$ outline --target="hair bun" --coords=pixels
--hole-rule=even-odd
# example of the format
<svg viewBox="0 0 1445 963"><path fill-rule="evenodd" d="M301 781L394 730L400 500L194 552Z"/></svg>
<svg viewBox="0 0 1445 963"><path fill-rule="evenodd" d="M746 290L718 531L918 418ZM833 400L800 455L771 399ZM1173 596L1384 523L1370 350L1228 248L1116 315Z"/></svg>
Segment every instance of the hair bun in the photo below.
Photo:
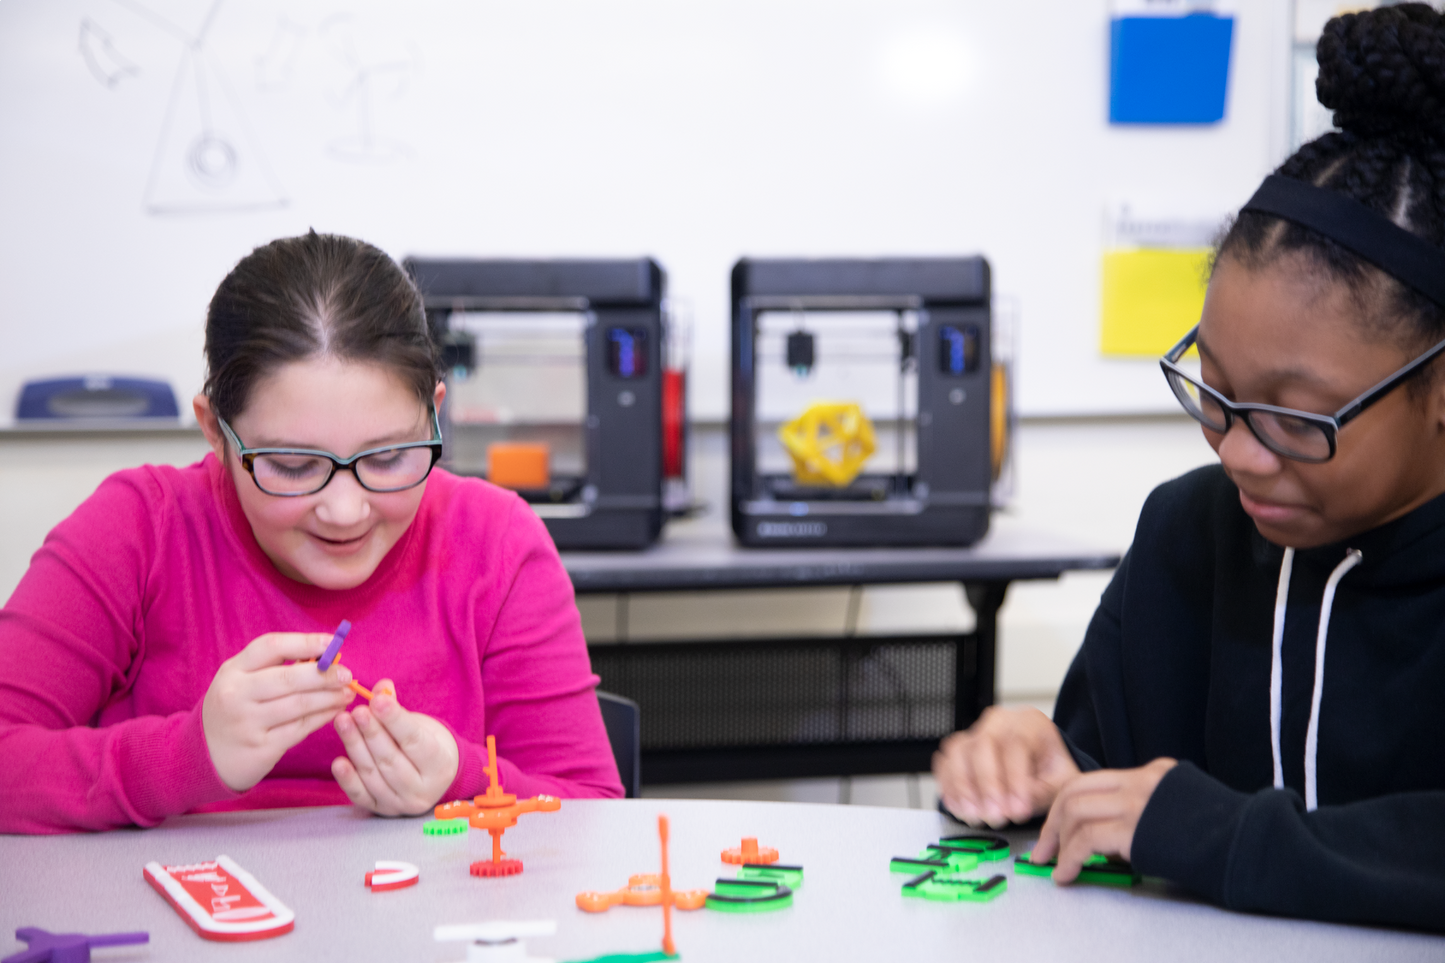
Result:
<svg viewBox="0 0 1445 963"><path fill-rule="evenodd" d="M1327 22L1317 48L1319 68L1316 90L1320 104L1334 111L1334 124L1341 129L1361 136L1424 135L1445 140L1445 16L1425 3L1409 3L1339 16Z"/></svg>

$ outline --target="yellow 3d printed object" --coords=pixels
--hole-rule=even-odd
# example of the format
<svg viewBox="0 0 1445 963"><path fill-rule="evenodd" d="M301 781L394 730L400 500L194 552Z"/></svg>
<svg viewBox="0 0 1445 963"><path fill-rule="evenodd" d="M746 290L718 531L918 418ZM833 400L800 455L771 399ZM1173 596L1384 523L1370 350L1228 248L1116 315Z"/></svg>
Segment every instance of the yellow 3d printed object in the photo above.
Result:
<svg viewBox="0 0 1445 963"><path fill-rule="evenodd" d="M800 484L846 486L856 478L865 462L875 451L875 438L872 424L858 404L851 402L814 402L797 418L779 427L778 437L794 461L794 480Z"/></svg>

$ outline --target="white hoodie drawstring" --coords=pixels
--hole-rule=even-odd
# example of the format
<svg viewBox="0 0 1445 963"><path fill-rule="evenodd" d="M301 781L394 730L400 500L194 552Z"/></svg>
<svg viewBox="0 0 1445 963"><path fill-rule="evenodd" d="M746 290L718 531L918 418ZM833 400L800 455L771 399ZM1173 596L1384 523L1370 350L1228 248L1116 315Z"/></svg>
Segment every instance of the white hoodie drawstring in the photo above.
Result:
<svg viewBox="0 0 1445 963"><path fill-rule="evenodd" d="M1273 765L1273 784L1275 789L1284 789L1281 754L1282 680L1282 644L1286 615L1286 606L1292 571L1294 548L1287 547L1284 551L1277 590L1273 627L1270 695L1271 730Z"/></svg>
<svg viewBox="0 0 1445 963"><path fill-rule="evenodd" d="M1304 765L1305 775L1305 800L1307 811L1318 809L1317 776L1317 755L1319 716L1322 698L1328 628L1334 598L1338 584L1347 573L1362 561L1362 552L1351 548L1328 578L1323 595L1317 636L1311 711L1306 737ZM1272 646L1271 685L1271 730L1275 789L1283 789L1280 741L1282 706L1282 644L1286 606L1294 553L1293 548L1285 548L1277 592Z"/></svg>

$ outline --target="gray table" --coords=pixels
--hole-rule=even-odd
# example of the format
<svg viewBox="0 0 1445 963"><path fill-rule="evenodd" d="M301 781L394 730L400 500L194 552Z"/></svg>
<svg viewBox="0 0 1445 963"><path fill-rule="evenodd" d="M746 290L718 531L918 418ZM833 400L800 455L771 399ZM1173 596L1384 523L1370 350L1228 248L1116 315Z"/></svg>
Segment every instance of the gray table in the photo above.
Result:
<svg viewBox="0 0 1445 963"><path fill-rule="evenodd" d="M1014 580L1055 579L1068 570L1110 569L1119 563L1119 552L1020 527L1005 516L996 516L987 537L968 548L765 549L738 547L721 516L669 524L658 544L642 552L563 552L563 560L577 593L622 593L643 592L934 582L960 582L977 618L973 633L932 637L750 640L593 647L593 659L606 688L634 699L642 705L643 782L654 783L916 771L926 768L940 736L970 724L995 698L997 618L1009 584ZM866 704L870 682L861 675L869 660L884 665L904 694L888 705ZM771 700L756 695L749 680L770 678ZM947 705L939 703L938 676L952 676ZM710 693L718 708L707 712ZM721 678L723 692L711 692Z"/></svg>
<svg viewBox="0 0 1445 963"><path fill-rule="evenodd" d="M650 799L631 801L565 801L558 813L525 815L504 839L507 850L527 867L521 877L473 879L467 865L489 850L485 833L445 838L424 837L419 819L382 820L343 807L179 817L154 830L57 837L0 837L0 957L18 951L13 930L28 925L60 932L150 931L151 944L95 951L98 963L178 961L460 961L465 947L432 941L434 925L495 920L555 919L557 935L527 941L531 954L565 960L656 948L662 922L657 909L618 907L598 916L581 912L573 903L577 891L619 889L630 874L657 871L656 813L670 815L672 875L677 888L709 888L718 876L735 874L717 858L720 850L751 834L806 870L793 908L745 917L706 910L675 914L675 938L684 961L975 959L1120 963L1227 959L1231 961L1438 960L1445 958L1445 937L1242 915L1202 905L1158 883L1127 891L1095 886L1057 888L1048 880L1014 875L1004 863L1010 889L991 903L946 904L901 897L902 876L887 872L889 856L911 853L959 827L935 813L905 810L824 805ZM238 861L297 914L293 933L252 944L220 944L200 940L141 878L145 862L194 863L224 853ZM372 894L361 880L377 859L400 859L420 866L421 882L410 889Z"/></svg>

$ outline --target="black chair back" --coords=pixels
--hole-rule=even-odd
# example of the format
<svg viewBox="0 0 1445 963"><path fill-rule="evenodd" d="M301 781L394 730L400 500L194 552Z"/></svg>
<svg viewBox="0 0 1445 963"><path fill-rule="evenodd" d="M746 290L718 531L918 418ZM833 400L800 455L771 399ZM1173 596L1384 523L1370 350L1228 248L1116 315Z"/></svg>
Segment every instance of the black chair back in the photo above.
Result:
<svg viewBox="0 0 1445 963"><path fill-rule="evenodd" d="M597 694L605 727L618 768L626 798L637 798L640 794L640 709L637 702L598 689Z"/></svg>

